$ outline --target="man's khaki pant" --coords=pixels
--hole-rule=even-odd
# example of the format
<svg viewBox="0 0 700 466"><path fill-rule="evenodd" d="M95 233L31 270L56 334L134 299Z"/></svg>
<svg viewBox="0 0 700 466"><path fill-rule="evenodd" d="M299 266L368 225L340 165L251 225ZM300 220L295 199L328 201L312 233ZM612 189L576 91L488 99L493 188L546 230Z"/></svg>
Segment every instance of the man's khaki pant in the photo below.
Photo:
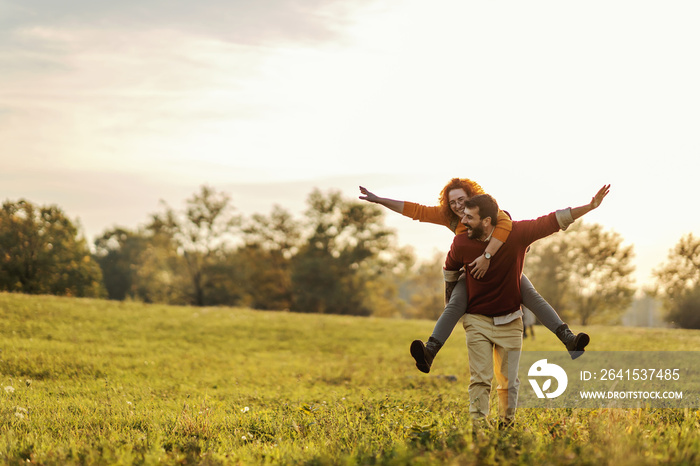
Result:
<svg viewBox="0 0 700 466"><path fill-rule="evenodd" d="M507 421L513 421L517 404L519 384L518 367L522 344L523 323L521 317L505 325L494 325L493 318L476 314L467 314L463 324L466 331L470 374L471 378L469 386L470 408L470 415L475 419L485 418L489 412L489 403L492 381L495 373L499 403L499 416Z"/></svg>

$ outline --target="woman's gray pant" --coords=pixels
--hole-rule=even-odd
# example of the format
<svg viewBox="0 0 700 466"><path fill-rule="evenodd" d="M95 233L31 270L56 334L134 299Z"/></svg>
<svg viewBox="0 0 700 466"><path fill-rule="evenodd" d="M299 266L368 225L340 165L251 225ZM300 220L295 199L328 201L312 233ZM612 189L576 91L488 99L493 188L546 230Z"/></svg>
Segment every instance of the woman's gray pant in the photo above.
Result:
<svg viewBox="0 0 700 466"><path fill-rule="evenodd" d="M465 275L463 274L460 278L452 293L449 301L437 322L431 336L444 344L451 334L454 328L464 314L466 313L468 300ZM556 312L542 296L537 291L526 276L523 274L521 277L521 297L523 305L532 311L542 324L546 326L550 331L554 333L556 329L564 323Z"/></svg>

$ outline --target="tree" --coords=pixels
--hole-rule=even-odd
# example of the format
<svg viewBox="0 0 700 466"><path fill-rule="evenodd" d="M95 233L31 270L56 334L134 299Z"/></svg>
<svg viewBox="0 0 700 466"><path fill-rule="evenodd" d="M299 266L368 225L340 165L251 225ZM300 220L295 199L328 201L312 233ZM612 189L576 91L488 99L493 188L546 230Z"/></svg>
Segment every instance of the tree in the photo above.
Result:
<svg viewBox="0 0 700 466"><path fill-rule="evenodd" d="M445 253L435 253L431 260L424 261L419 264L416 270L411 272L410 277L405 286L409 299L410 305L408 313L409 317L420 318L437 319L441 314L445 307L444 278L441 271L445 262Z"/></svg>
<svg viewBox="0 0 700 466"><path fill-rule="evenodd" d="M251 296L248 292L250 287L249 274L250 260L255 260L241 255L238 250L226 250L217 260L206 267L203 273L207 276L206 299L206 305L218 305L256 307Z"/></svg>
<svg viewBox="0 0 700 466"><path fill-rule="evenodd" d="M292 279L292 259L299 249L301 234L300 223L293 219L289 212L276 205L269 216L254 214L250 221L246 222L241 231L244 244L237 252L238 259L242 262L243 280L250 306L259 309L291 309L293 300Z"/></svg>
<svg viewBox="0 0 700 466"><path fill-rule="evenodd" d="M202 186L199 191L186 201L186 210L181 214L166 206L165 214L154 214L148 228L155 233L171 239L177 246L178 253L183 257L189 279L189 291L191 298L191 303L200 306L207 304L206 290L213 285L209 271L224 259L233 228L239 224L239 218L234 215L230 197L227 193L219 192L207 186Z"/></svg>
<svg viewBox="0 0 700 466"><path fill-rule="evenodd" d="M588 224L579 220L564 233L560 233L535 242L526 260L525 272L540 293L560 314L578 318L584 326L594 321L607 322L614 322L629 307L634 292L632 275L634 268L631 262L634 255L632 246L623 246L621 237L615 232L606 231L599 224Z"/></svg>
<svg viewBox="0 0 700 466"><path fill-rule="evenodd" d="M190 278L187 272L185 261L182 255L178 253L178 245L169 231L151 225L145 229L144 234L147 239L146 246L139 254L134 265L134 279L131 291L131 296L136 299L148 303L165 303L183 305L192 304L192 295L190 285Z"/></svg>
<svg viewBox="0 0 700 466"><path fill-rule="evenodd" d="M100 267L92 258L85 239L79 235L78 229L56 205L38 207L23 199L16 202L5 201L0 214L0 247L4 254L0 258L0 289L32 294L48 294L84 297L101 297L104 293Z"/></svg>
<svg viewBox="0 0 700 466"><path fill-rule="evenodd" d="M653 272L658 280L657 287L651 291L663 300L668 320L684 328L700 328L700 239L689 233L681 238L674 248L669 251L667 262Z"/></svg>
<svg viewBox="0 0 700 466"><path fill-rule="evenodd" d="M105 232L101 237L95 240L95 258L102 271L104 284L107 291L108 298L114 300L123 300L128 296L133 297L133 289L137 270L140 265L141 257L148 244L148 239L145 235L122 228L115 228Z"/></svg>
<svg viewBox="0 0 700 466"><path fill-rule="evenodd" d="M363 261L360 266L358 272L364 283L364 289L363 307L370 310L372 316L383 317L401 317L414 314L410 300L406 298L402 292L404 285L412 275L415 262L414 250L409 246L399 248L395 245L393 235L389 239L389 245L376 256ZM440 274L439 268L436 273Z"/></svg>
<svg viewBox="0 0 700 466"><path fill-rule="evenodd" d="M568 306L568 297L571 284L569 279L570 267L568 263L569 251L573 255L577 253L578 248L566 240L571 239L566 232L539 240L532 246L530 251L526 256L524 271L539 293L548 301L551 306L561 314ZM557 235L564 235L559 239Z"/></svg>
<svg viewBox="0 0 700 466"><path fill-rule="evenodd" d="M670 322L682 328L695 329L700 329L700 285L694 288L686 291L680 298L675 301L673 305L669 310L667 318Z"/></svg>
<svg viewBox="0 0 700 466"><path fill-rule="evenodd" d="M117 228L107 231L95 241L95 256L102 270L105 285L110 299L121 300L129 298L149 303L160 303L183 304L189 303L185 290L188 283L184 271L184 261L177 253L177 245L168 231L156 227L133 231L123 228Z"/></svg>
<svg viewBox="0 0 700 466"><path fill-rule="evenodd" d="M375 205L344 200L336 190L324 195L316 188L309 196L307 213L308 243L300 248L293 261L292 283L294 292L293 309L300 312L332 313L339 314L368 315L373 312L368 306L368 282L380 263L380 254L389 250L390 242L393 233L383 225L383 212Z"/></svg>

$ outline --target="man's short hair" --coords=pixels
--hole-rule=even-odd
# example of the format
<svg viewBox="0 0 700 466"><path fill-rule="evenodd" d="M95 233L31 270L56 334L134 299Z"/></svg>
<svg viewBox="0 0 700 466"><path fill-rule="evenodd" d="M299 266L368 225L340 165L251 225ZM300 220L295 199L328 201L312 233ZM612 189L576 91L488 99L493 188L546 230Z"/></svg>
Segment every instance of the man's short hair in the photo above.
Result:
<svg viewBox="0 0 700 466"><path fill-rule="evenodd" d="M491 224L495 226L497 222L499 208L495 199L488 194L481 194L469 198L465 203L465 207L471 209L478 208L479 215L482 220L488 217L491 217Z"/></svg>

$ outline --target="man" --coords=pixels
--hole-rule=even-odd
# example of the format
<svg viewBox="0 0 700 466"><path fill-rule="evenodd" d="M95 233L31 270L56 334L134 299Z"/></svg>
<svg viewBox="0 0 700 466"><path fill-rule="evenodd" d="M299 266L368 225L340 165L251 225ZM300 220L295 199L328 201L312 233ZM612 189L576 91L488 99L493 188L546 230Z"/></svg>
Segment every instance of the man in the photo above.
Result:
<svg viewBox="0 0 700 466"><path fill-rule="evenodd" d="M523 323L522 319L520 282L526 250L534 241L565 229L578 218L598 207L609 191L610 185L604 185L587 205L553 212L535 220L515 221L510 235L497 254L492 256L484 252L494 230L499 207L492 197L486 194L474 196L466 202L462 223L467 227L467 234L456 235L445 263L446 289L448 296L456 283L461 269L483 255L490 261L489 273L480 279L466 273L469 306L463 325L466 331L471 381L469 386L470 414L474 420L484 420L489 411L490 389L495 367L495 376L498 383L499 413L504 426L513 425L519 385L517 372L522 344Z"/></svg>

